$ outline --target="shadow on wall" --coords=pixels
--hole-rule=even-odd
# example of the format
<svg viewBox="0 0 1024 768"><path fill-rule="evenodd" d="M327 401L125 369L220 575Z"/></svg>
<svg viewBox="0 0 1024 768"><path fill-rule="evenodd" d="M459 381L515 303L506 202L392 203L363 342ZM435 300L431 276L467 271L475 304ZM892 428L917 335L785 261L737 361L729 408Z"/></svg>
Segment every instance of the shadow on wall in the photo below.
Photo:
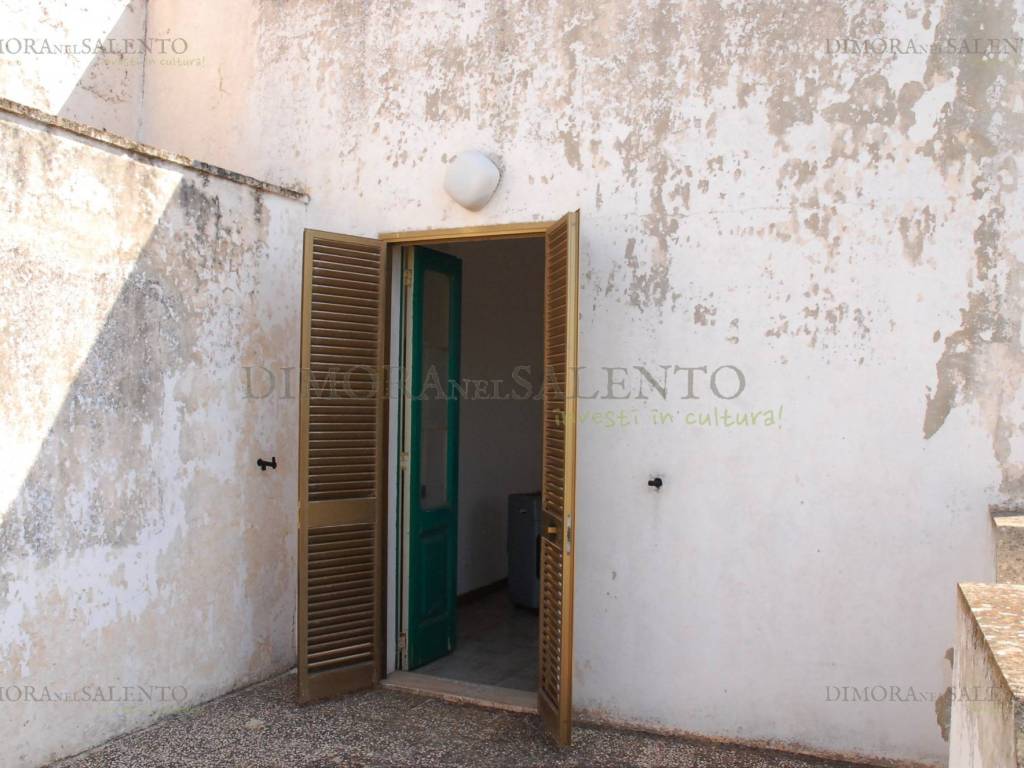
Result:
<svg viewBox="0 0 1024 768"><path fill-rule="evenodd" d="M0 255L0 300L6 327L0 346L0 365L5 379L0 398L8 476L0 484L0 687L19 691L17 702L7 695L0 739L27 766L74 752L173 711L294 665L295 471L286 460L276 473L256 470L258 454L297 455L297 403L293 400L246 400L242 366L269 361L286 366L297 354L299 270L294 268L293 249L272 248L271 215L289 215L253 189L139 161L18 123L0 122L3 146L13 148L0 169L1 217L8 247ZM131 700L38 701L24 694L28 686L60 696L109 686L147 689ZM274 231L297 239L302 229L275 222Z"/></svg>
<svg viewBox="0 0 1024 768"><path fill-rule="evenodd" d="M80 46L87 42L90 59L57 115L137 140L141 140L143 117L143 91L146 56L133 50L141 48L141 41L147 39L146 4L141 0L126 3L122 0L123 10L109 29L98 29L86 35L78 36L77 31L68 34L69 41Z"/></svg>

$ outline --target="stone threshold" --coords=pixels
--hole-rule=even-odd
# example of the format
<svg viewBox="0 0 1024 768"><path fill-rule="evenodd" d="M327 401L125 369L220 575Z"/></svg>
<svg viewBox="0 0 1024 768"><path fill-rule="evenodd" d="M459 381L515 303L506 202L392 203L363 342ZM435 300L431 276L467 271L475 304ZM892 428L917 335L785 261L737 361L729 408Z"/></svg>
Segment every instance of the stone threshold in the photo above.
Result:
<svg viewBox="0 0 1024 768"><path fill-rule="evenodd" d="M45 112L5 98L0 97L0 111L49 128L55 129L105 145L118 148L136 155L183 167L196 172L247 186L262 192L308 203L309 195L303 190L278 185L181 155L143 144L119 135Z"/></svg>
<svg viewBox="0 0 1024 768"><path fill-rule="evenodd" d="M435 698L454 703L466 704L526 714L537 714L537 696L536 692L462 681L405 671L395 671L379 683L382 687Z"/></svg>

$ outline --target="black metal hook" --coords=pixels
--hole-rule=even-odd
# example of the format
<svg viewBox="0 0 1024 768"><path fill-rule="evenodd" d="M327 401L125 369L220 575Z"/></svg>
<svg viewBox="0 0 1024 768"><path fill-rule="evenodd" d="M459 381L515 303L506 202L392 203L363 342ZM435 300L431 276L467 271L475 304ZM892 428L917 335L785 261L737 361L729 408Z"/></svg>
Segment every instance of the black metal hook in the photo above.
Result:
<svg viewBox="0 0 1024 768"><path fill-rule="evenodd" d="M266 471L267 468L275 469L277 468L276 455L269 462L261 458L258 458L257 465L261 471Z"/></svg>
<svg viewBox="0 0 1024 768"><path fill-rule="evenodd" d="M648 486L652 487L656 490L660 490L663 485L663 479L659 476L655 476L654 478L648 481Z"/></svg>

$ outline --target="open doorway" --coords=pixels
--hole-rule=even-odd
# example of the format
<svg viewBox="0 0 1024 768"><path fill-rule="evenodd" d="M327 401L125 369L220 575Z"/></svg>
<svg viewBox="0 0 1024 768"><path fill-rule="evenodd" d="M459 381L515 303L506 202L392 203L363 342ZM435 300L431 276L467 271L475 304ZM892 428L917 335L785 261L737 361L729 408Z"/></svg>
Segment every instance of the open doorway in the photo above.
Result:
<svg viewBox="0 0 1024 768"><path fill-rule="evenodd" d="M399 574L401 640L397 667L446 680L532 692L537 688L542 458L544 323L544 238L536 237L435 244L405 249L406 286L404 352L408 375L404 413L403 480Z"/></svg>
<svg viewBox="0 0 1024 768"><path fill-rule="evenodd" d="M304 232L298 470L298 696L303 702L327 698L406 676L446 683L448 690L423 690L451 697L451 685L484 686L489 694L476 700L538 713L551 737L564 746L571 738L578 330L579 211L554 221L385 234L376 239L310 229ZM445 674L489 674L505 687L403 671L450 658ZM508 642L532 633L530 568L540 581L533 661L525 642L519 657ZM542 366L534 371L535 341L517 362L517 332L541 326ZM463 317L463 266L483 270L468 277L467 319ZM509 498L523 521L508 528ZM531 519L539 484L542 494L538 525ZM464 442L460 412L464 400L469 409ZM404 370L399 391L385 375ZM471 375L463 376L464 334ZM506 596L528 613L509 613ZM541 252L544 266L530 262L530 251ZM461 648L478 658L468 662L455 654ZM476 406L501 407L480 417ZM517 254L502 262L501 248ZM529 313L521 323L515 312Z"/></svg>

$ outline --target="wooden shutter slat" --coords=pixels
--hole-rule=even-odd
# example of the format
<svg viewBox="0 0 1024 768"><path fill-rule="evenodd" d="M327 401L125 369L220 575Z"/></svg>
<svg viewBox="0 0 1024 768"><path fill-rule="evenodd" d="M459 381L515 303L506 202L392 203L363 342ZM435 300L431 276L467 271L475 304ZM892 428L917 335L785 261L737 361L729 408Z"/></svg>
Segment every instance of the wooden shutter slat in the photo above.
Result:
<svg viewBox="0 0 1024 768"><path fill-rule="evenodd" d="M317 335L325 335L334 330L341 330L345 331L354 329L366 333L372 333L376 338L377 326L376 319L353 318L346 315L333 312L329 310L320 310L312 313L312 319L317 320Z"/></svg>
<svg viewBox="0 0 1024 768"><path fill-rule="evenodd" d="M373 279L376 274L376 267L363 266L325 261L314 266L314 275L328 277L333 277L348 280L355 280L359 278L368 279Z"/></svg>
<svg viewBox="0 0 1024 768"><path fill-rule="evenodd" d="M315 353L364 355L369 352L376 356L377 338L358 338L346 333L331 333L317 336L313 338L311 351Z"/></svg>
<svg viewBox="0 0 1024 768"><path fill-rule="evenodd" d="M315 249L318 264L328 264L332 263L343 265L362 265L371 270L376 269L377 261L377 254L370 254L348 249L337 249L327 247Z"/></svg>
<svg viewBox="0 0 1024 768"><path fill-rule="evenodd" d="M383 500L383 388L379 384L384 367L385 267L383 246L376 241L307 230L304 245L302 368L304 373L300 414L300 458L299 655L298 672L300 700L308 701L374 685L381 671L382 609L382 562L380 524Z"/></svg>
<svg viewBox="0 0 1024 768"><path fill-rule="evenodd" d="M348 562L353 559L357 559L365 555L373 555L372 539L360 542L358 546L334 546L318 550L310 549L310 563L315 562L319 565L328 565ZM338 591L357 588L356 585L346 583L341 585L335 585L331 588Z"/></svg>
<svg viewBox="0 0 1024 768"><path fill-rule="evenodd" d="M542 429L542 531L540 559L541 580L539 617L538 708L546 728L560 745L571 741L571 707L573 565L572 542L575 535L575 480L576 410L575 373L577 366L579 214L575 212L567 215L548 230L545 240L544 395Z"/></svg>
<svg viewBox="0 0 1024 768"><path fill-rule="evenodd" d="M330 296L315 295L311 298L313 311L326 313L338 319L347 319L351 321L362 321L367 322L377 317L377 313L372 306L362 305L357 302L349 302L343 303L336 301L332 301Z"/></svg>
<svg viewBox="0 0 1024 768"><path fill-rule="evenodd" d="M352 250L327 248L316 248L315 253L318 265L334 264L344 266L362 266L369 270L375 270L377 263L377 254L370 254Z"/></svg>

